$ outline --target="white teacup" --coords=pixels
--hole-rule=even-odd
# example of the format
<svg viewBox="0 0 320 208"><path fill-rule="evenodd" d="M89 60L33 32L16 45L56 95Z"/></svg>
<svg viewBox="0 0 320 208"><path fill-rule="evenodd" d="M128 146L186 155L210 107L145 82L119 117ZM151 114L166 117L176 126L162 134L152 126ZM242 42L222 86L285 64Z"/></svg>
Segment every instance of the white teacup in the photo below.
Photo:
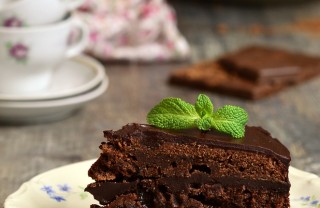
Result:
<svg viewBox="0 0 320 208"><path fill-rule="evenodd" d="M63 19L69 11L73 10L82 4L84 0L10 0L12 1L4 0L0 0L2 3L0 1L0 26L7 27L27 27L31 26L49 24L54 23Z"/></svg>
<svg viewBox="0 0 320 208"><path fill-rule="evenodd" d="M71 16L58 23L50 25L26 28L12 28L0 27L0 92L5 93L24 93L41 91L45 89L49 86L53 71L67 58L80 54L85 48L88 42L88 29L86 25L75 17ZM76 28L80 30L81 37L77 42L70 45L70 32Z"/></svg>

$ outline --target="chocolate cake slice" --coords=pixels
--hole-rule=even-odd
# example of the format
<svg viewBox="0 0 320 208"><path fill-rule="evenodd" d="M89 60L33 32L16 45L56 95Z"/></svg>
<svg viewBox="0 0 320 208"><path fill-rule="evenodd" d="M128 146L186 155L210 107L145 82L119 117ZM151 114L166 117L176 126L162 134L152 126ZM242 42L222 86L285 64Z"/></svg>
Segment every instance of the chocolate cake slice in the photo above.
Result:
<svg viewBox="0 0 320 208"><path fill-rule="evenodd" d="M235 139L228 135L214 130L202 131L197 129L175 130L164 130L149 125L129 124L117 131L105 131L104 135L107 140L100 145L101 153L100 157L92 166L89 171L89 176L93 178L95 182L87 186L86 191L90 192L101 205L91 205L92 208L104 207L113 208L161 208L170 207L193 208L210 208L214 207L233 208L259 208L264 207L285 208L289 207L289 194L290 184L288 178L288 169L291 158L288 150L276 139L272 138L268 132L259 127L245 126L245 136L241 139Z"/></svg>

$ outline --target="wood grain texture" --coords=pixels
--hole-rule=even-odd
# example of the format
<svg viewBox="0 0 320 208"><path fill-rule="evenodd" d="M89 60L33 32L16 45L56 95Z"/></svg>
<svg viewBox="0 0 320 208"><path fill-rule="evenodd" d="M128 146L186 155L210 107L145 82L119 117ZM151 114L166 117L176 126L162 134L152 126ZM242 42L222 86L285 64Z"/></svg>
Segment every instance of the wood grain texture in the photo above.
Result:
<svg viewBox="0 0 320 208"><path fill-rule="evenodd" d="M107 92L71 117L61 121L42 124L19 126L0 126L0 203L2 204L7 196L18 188L23 182L44 171L63 165L75 162L98 157L99 153L98 146L103 139L102 131L106 129L116 129L127 123L134 122L145 123L145 118L148 110L165 97L169 96L180 97L193 103L201 91L168 85L167 81L170 73L174 70L188 64L186 63L171 63L165 64L140 65L136 64L106 64L106 71L110 79L110 85ZM319 14L320 3L274 8L249 8L227 7L210 3L200 4L193 1L188 3L172 1L178 13L179 27L192 46L192 62L218 57L224 53L249 44L255 43L278 46L289 49L317 55L320 54L320 40L297 33L271 34L253 35L240 29L221 34L216 29L217 25L223 23L238 26L244 26L257 23L267 25L272 25L291 21L306 15L313 16ZM293 157L292 166L320 175L319 151L320 143L320 78L316 78L304 84L284 91L272 97L256 102L245 101L209 92L204 92L210 96L216 106L221 106L225 104L239 105L248 110L250 118L249 124L262 126L269 131L289 148Z"/></svg>

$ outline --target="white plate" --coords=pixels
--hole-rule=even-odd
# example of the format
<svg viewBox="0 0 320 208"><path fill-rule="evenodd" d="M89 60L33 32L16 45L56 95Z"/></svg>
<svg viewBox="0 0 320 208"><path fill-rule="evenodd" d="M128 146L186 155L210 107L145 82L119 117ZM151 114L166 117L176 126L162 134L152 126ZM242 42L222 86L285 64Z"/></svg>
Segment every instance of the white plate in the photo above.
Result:
<svg viewBox="0 0 320 208"><path fill-rule="evenodd" d="M88 102L96 98L106 91L109 82L107 76L104 77L106 78L94 88L82 94L77 95L72 97L68 97L60 99L39 101L0 101L0 122L9 123L28 123L39 122L52 121L59 120L68 116Z"/></svg>
<svg viewBox="0 0 320 208"><path fill-rule="evenodd" d="M51 84L48 89L42 92L21 94L10 94L0 93L0 101L4 100L9 101L25 101L51 99L55 99L69 96L73 96L87 91L95 86L102 81L105 75L105 70L103 66L98 62L92 58L82 55L83 56L78 56L66 61L59 67L55 70Z"/></svg>
<svg viewBox="0 0 320 208"><path fill-rule="evenodd" d="M83 208L90 208L89 204L97 203L89 193L83 191L84 187L93 180L86 175L88 170L95 160L86 161L65 166L46 172L37 176L25 183L14 193L7 198L4 204L4 208ZM290 167L289 172L289 176L291 183L290 198L291 208L318 208L320 205L320 179L318 176Z"/></svg>

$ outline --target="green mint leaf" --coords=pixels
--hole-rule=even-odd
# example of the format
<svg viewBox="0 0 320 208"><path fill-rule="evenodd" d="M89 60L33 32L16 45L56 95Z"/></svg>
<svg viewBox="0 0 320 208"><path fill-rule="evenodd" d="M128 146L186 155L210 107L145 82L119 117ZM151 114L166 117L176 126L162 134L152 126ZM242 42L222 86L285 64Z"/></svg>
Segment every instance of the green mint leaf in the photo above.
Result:
<svg viewBox="0 0 320 208"><path fill-rule="evenodd" d="M211 116L214 108L212 103L209 97L203 94L200 94L197 99L197 100L195 104L195 108L197 112L201 118L205 116Z"/></svg>
<svg viewBox="0 0 320 208"><path fill-rule="evenodd" d="M208 131L211 127L212 129L212 119L214 118L210 117L206 117L198 119L195 122L197 127L201 130L204 131Z"/></svg>
<svg viewBox="0 0 320 208"><path fill-rule="evenodd" d="M240 107L228 105L218 109L216 112L212 112L214 108L208 96L200 94L194 106L178 98L168 98L164 99L157 105L148 113L147 118L148 123L155 126L160 128L173 129L184 129L196 127L201 130L206 131L212 128L216 129L218 131L226 133L230 135L235 138L242 138L245 133L245 126L248 120L248 115L246 111Z"/></svg>
<svg viewBox="0 0 320 208"><path fill-rule="evenodd" d="M244 136L245 130L245 124L246 124L248 120L248 116L247 112L243 109L239 107L227 105L220 108L214 113L212 117L211 124L216 130L230 134L232 137L237 138L241 138Z"/></svg>
<svg viewBox="0 0 320 208"><path fill-rule="evenodd" d="M183 129L192 128L196 126L195 121L200 118L196 111L194 106L178 98L165 98L148 113L147 118L148 123L160 128L171 129Z"/></svg>

